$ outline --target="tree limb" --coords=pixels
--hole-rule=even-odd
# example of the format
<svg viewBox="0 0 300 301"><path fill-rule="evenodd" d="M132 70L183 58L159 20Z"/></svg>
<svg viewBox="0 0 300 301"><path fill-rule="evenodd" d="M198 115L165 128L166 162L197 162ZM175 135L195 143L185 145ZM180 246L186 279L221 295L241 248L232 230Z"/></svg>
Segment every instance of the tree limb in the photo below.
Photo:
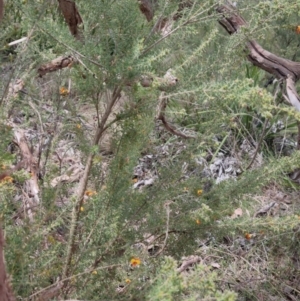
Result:
<svg viewBox="0 0 300 301"><path fill-rule="evenodd" d="M188 136L179 131L166 120L165 115L165 111L167 104L167 98L163 97L161 97L165 94L163 92L162 95L160 98L160 103L158 106L158 110L157 119L162 121L163 125L164 125L165 129L174 135L178 136L185 139L192 138L196 138L192 136Z"/></svg>
<svg viewBox="0 0 300 301"><path fill-rule="evenodd" d="M77 60L72 56L70 55L65 57L61 56L57 58L56 58L49 62L40 66L37 71L40 77L44 76L45 74L59 70L67 67L71 67L73 64L77 62Z"/></svg>
<svg viewBox="0 0 300 301"><path fill-rule="evenodd" d="M300 74L300 63L289 60L278 56L266 50L262 47L254 40L249 40L246 45L248 49L249 53L247 57L250 62L262 69L274 75L275 77L280 79L285 78L290 74L295 81L299 80ZM227 32L231 35L237 33L242 26L247 26L246 21L236 12L234 7L230 7L229 5L221 5L216 8L216 10L220 15L219 24L223 26Z"/></svg>
<svg viewBox="0 0 300 301"><path fill-rule="evenodd" d="M76 39L80 40L82 37L79 26L83 23L82 19L77 9L75 2L70 0L58 0L59 4L59 7L63 15L71 33Z"/></svg>

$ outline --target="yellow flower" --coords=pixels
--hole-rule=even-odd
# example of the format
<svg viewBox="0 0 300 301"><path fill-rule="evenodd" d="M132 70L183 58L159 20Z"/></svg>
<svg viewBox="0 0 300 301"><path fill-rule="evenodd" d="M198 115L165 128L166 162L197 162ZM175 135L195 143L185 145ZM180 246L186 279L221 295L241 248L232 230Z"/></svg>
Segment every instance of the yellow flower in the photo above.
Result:
<svg viewBox="0 0 300 301"><path fill-rule="evenodd" d="M137 183L139 181L137 180L139 179L136 178L132 179L132 181L133 183Z"/></svg>
<svg viewBox="0 0 300 301"><path fill-rule="evenodd" d="M127 284L131 283L131 280L127 278L125 281Z"/></svg>
<svg viewBox="0 0 300 301"><path fill-rule="evenodd" d="M197 191L197 195L200 196L201 196L203 192L204 191L200 189L198 190Z"/></svg>
<svg viewBox="0 0 300 301"><path fill-rule="evenodd" d="M92 272L93 275L97 275L97 271L95 270L93 271Z"/></svg>
<svg viewBox="0 0 300 301"><path fill-rule="evenodd" d="M296 26L295 30L297 34L300 34L300 25Z"/></svg>
<svg viewBox="0 0 300 301"><path fill-rule="evenodd" d="M188 192L188 188L186 187L184 187L183 190L184 192Z"/></svg>
<svg viewBox="0 0 300 301"><path fill-rule="evenodd" d="M77 129L81 129L81 124L77 124L76 127Z"/></svg>
<svg viewBox="0 0 300 301"><path fill-rule="evenodd" d="M198 225L202 224L201 223L201 222L198 218L196 221L197 226Z"/></svg>
<svg viewBox="0 0 300 301"><path fill-rule="evenodd" d="M80 209L81 213L82 212L84 211L84 207L81 206Z"/></svg>
<svg viewBox="0 0 300 301"><path fill-rule="evenodd" d="M134 267L139 266L141 264L141 260L137 257L135 257L131 259L130 262L131 266Z"/></svg>
<svg viewBox="0 0 300 301"><path fill-rule="evenodd" d="M60 95L65 96L69 94L69 90L67 88L63 87L62 86L59 90Z"/></svg>

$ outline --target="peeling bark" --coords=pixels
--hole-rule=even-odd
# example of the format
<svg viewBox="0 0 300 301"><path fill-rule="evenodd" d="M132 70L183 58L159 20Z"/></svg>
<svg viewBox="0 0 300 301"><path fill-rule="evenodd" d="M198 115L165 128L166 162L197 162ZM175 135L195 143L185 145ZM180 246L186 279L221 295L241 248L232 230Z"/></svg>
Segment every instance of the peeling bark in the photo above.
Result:
<svg viewBox="0 0 300 301"><path fill-rule="evenodd" d="M139 3L139 7L141 11L145 16L148 22L149 22L153 19L154 15L154 6L157 0L140 0Z"/></svg>
<svg viewBox="0 0 300 301"><path fill-rule="evenodd" d="M39 172L38 159L32 152L29 147L26 139L24 131L20 129L15 129L14 132L15 143L17 144L20 150L22 159L19 163L19 168L27 171L30 176L29 180L26 180L24 185L25 187L23 194L25 200L25 204L26 210L28 214L29 219L32 220L34 213L32 208L34 208L40 203L39 194L38 176Z"/></svg>
<svg viewBox="0 0 300 301"><path fill-rule="evenodd" d="M81 17L77 9L75 2L74 2L70 0L58 0L59 4L59 7L63 15L71 33L76 39L81 40L82 36L82 34L79 27L83 22Z"/></svg>
<svg viewBox="0 0 300 301"><path fill-rule="evenodd" d="M3 301L15 301L15 298L12 292L11 288L9 284L8 278L6 272L4 258L4 254L3 250L4 246L4 242L3 231L1 227L0 228L0 300Z"/></svg>
<svg viewBox="0 0 300 301"><path fill-rule="evenodd" d="M249 53L247 56L248 60L254 65L272 74L278 79L286 81L286 90L287 96L285 96L293 107L298 111L300 111L300 98L296 90L295 83L300 79L300 63L289 60L278 56L266 50L262 47L254 40L249 40L246 44ZM247 22L238 14L233 6L232 6L228 0L228 5L220 5L215 9L220 15L219 24L224 27L227 32L231 35L237 33L241 26L247 26ZM298 121L298 128L297 149L300 150L300 124Z"/></svg>
<svg viewBox="0 0 300 301"><path fill-rule="evenodd" d="M39 67L37 71L38 71L39 76L41 77L48 73L56 71L67 67L71 67L73 63L76 63L76 61L74 57L70 56L65 57L61 56Z"/></svg>
<svg viewBox="0 0 300 301"><path fill-rule="evenodd" d="M288 75L292 76L293 80L297 81L300 76L300 63L289 60L278 56L266 50L262 47L254 40L249 40L246 45L248 49L249 53L247 57L250 62L262 69L272 74L279 79L286 79ZM237 13L234 8L227 5L221 5L216 9L220 16L219 22L225 29L230 35L237 33L242 26L247 26L247 22L240 16Z"/></svg>
<svg viewBox="0 0 300 301"><path fill-rule="evenodd" d="M300 111L300 98L296 90L295 83L300 79L300 63L289 60L278 56L266 50L262 47L254 40L249 40L246 44L249 53L247 56L248 60L254 65L272 74L278 79L286 81L286 87L287 97L291 105L298 111ZM247 22L236 12L234 7L229 5L221 5L216 8L216 10L220 15L219 23L223 26L228 33L232 35L238 32L241 26L247 26ZM300 126L298 126L298 142L297 149L300 150Z"/></svg>

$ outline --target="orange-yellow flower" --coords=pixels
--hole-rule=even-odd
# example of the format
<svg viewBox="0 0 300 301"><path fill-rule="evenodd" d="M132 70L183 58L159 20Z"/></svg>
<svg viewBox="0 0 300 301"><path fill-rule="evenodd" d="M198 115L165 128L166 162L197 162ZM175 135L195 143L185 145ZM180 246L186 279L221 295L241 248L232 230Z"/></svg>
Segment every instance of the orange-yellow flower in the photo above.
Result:
<svg viewBox="0 0 300 301"><path fill-rule="evenodd" d="M97 194L96 191L90 190L86 190L85 193L86 196L90 196L89 197Z"/></svg>
<svg viewBox="0 0 300 301"><path fill-rule="evenodd" d="M84 207L81 206L80 209L81 213L82 212L84 211Z"/></svg>
<svg viewBox="0 0 300 301"><path fill-rule="evenodd" d="M2 182L8 183L12 183L13 182L13 178L9 176L5 176L1 181Z"/></svg>
<svg viewBox="0 0 300 301"><path fill-rule="evenodd" d="M92 272L93 275L97 275L97 271L95 270L93 271Z"/></svg>
<svg viewBox="0 0 300 301"><path fill-rule="evenodd" d="M77 129L81 129L81 124L77 124L76 127Z"/></svg>
<svg viewBox="0 0 300 301"><path fill-rule="evenodd" d="M300 34L300 25L296 26L296 29L295 30L297 34Z"/></svg>
<svg viewBox="0 0 300 301"><path fill-rule="evenodd" d="M248 241L249 240L251 239L252 235L253 234L247 233L246 232L245 237Z"/></svg>
<svg viewBox="0 0 300 301"><path fill-rule="evenodd" d="M59 90L60 95L65 96L69 94L69 90L67 88L63 87L62 86Z"/></svg>
<svg viewBox="0 0 300 301"><path fill-rule="evenodd" d="M201 223L201 222L198 218L196 221L197 226L198 225L202 224Z"/></svg>
<svg viewBox="0 0 300 301"><path fill-rule="evenodd" d="M127 284L131 283L131 280L127 278L125 281Z"/></svg>
<svg viewBox="0 0 300 301"><path fill-rule="evenodd" d="M141 260L137 257L135 257L131 259L130 262L131 266L134 267L139 266L141 264Z"/></svg>
<svg viewBox="0 0 300 301"><path fill-rule="evenodd" d="M203 192L204 191L200 189L198 190L197 191L197 195L200 196L201 196Z"/></svg>

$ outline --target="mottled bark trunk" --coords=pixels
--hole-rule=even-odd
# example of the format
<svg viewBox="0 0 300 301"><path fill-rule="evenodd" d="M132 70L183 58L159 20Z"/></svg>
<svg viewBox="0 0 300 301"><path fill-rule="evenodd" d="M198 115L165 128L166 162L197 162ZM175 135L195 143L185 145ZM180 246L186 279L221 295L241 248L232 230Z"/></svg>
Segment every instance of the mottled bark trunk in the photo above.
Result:
<svg viewBox="0 0 300 301"><path fill-rule="evenodd" d="M0 23L2 21L4 14L4 0L0 0Z"/></svg>
<svg viewBox="0 0 300 301"><path fill-rule="evenodd" d="M15 298L10 287L8 279L6 272L5 265L3 248L4 246L4 240L2 228L0 226L0 300L3 301L15 301Z"/></svg>

